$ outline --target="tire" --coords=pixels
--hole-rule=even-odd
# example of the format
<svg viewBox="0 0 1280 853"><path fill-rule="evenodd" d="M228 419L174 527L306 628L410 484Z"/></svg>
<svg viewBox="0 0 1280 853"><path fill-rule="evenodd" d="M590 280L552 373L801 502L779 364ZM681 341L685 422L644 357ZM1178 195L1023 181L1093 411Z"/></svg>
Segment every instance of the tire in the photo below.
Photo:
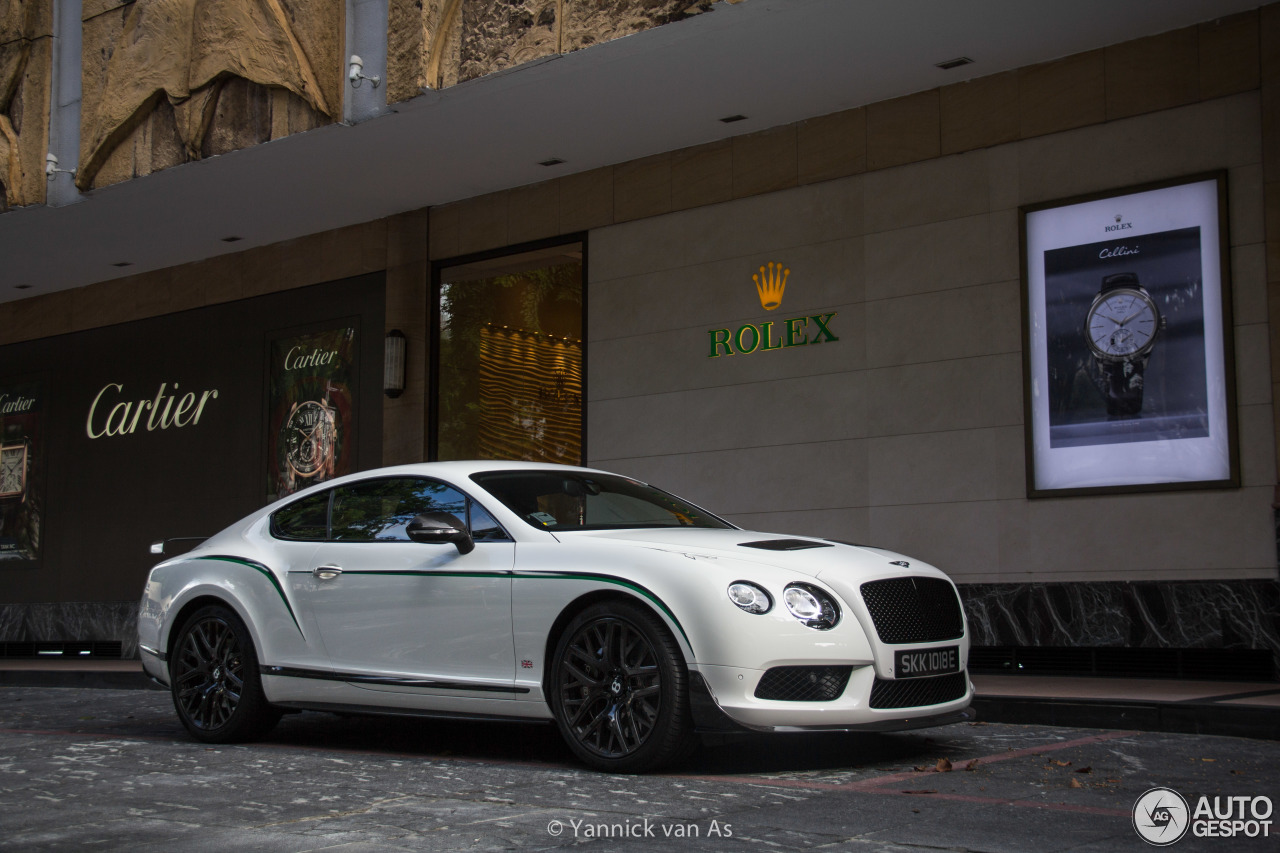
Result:
<svg viewBox="0 0 1280 853"><path fill-rule="evenodd" d="M268 704L262 687L257 656L249 632L237 615L225 606L212 605L199 609L181 627L169 664L172 698L179 718L186 729L198 740L210 743L231 743L252 740L263 735L278 722L282 712Z"/></svg>
<svg viewBox="0 0 1280 853"><path fill-rule="evenodd" d="M550 704L563 738L578 757L594 769L617 773L642 773L681 758L694 744L693 726L689 707L687 668L682 653L666 627L647 608L624 601L609 601L587 607L571 621L557 643L550 680Z"/></svg>

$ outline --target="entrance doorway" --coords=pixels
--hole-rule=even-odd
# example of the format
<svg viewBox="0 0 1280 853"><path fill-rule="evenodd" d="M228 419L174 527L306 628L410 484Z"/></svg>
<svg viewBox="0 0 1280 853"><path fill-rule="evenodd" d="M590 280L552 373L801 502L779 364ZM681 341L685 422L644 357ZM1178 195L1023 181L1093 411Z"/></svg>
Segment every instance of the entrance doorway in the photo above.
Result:
<svg viewBox="0 0 1280 853"><path fill-rule="evenodd" d="M430 456L432 460L503 459L578 464L583 462L584 272L584 242L577 239L568 243L525 247L445 262L435 269L432 309L432 405Z"/></svg>

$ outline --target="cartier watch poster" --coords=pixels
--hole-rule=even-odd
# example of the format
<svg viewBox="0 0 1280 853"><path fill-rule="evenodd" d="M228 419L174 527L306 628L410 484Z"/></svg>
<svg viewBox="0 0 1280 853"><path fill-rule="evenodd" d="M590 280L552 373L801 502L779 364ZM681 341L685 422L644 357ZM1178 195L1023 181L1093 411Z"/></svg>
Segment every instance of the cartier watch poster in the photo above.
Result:
<svg viewBox="0 0 1280 853"><path fill-rule="evenodd" d="M270 438L267 497L283 497L315 483L323 482L354 470L354 384L355 328L341 328L321 332L273 339L270 344L269 415L268 434Z"/></svg>
<svg viewBox="0 0 1280 853"><path fill-rule="evenodd" d="M40 382L0 383L0 560L36 560L40 553L43 496L37 485L41 480L40 462L43 439L43 388Z"/></svg>
<svg viewBox="0 0 1280 853"><path fill-rule="evenodd" d="M1024 208L1025 314L1029 463L1029 492L1226 485L1234 479L1229 305L1223 293L1225 229L1221 228L1223 179L1212 177Z"/></svg>

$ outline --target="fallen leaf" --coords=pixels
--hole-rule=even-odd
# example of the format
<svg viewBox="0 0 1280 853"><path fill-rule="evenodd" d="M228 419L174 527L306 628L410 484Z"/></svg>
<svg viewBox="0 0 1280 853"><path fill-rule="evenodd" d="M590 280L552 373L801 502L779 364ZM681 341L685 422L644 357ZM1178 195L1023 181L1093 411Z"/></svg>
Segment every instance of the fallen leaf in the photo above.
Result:
<svg viewBox="0 0 1280 853"><path fill-rule="evenodd" d="M1115 779L1109 778L1105 780L1109 784L1115 784L1117 785L1121 783L1121 779Z"/></svg>
<svg viewBox="0 0 1280 853"><path fill-rule="evenodd" d="M1075 788L1084 788L1085 786L1076 778L1072 777L1070 780L1070 787Z"/></svg>
<svg viewBox="0 0 1280 853"><path fill-rule="evenodd" d="M1061 767L1067 767L1072 765L1072 761L1060 761L1055 759L1051 759L1051 763Z"/></svg>
<svg viewBox="0 0 1280 853"><path fill-rule="evenodd" d="M939 772L951 772L953 768L952 763L946 757L939 759L936 765L936 770Z"/></svg>
<svg viewBox="0 0 1280 853"><path fill-rule="evenodd" d="M1217 759L1211 758L1202 758L1201 761L1206 762L1216 762Z"/></svg>
<svg viewBox="0 0 1280 853"><path fill-rule="evenodd" d="M901 793L911 795L924 795L937 793L937 791L932 789L924 789L920 790L903 790Z"/></svg>
<svg viewBox="0 0 1280 853"><path fill-rule="evenodd" d="M965 769L967 771L975 771L979 763L979 759L972 759L966 764Z"/></svg>
<svg viewBox="0 0 1280 853"><path fill-rule="evenodd" d="M1073 772L1080 773L1091 773L1092 771L1091 766L1086 766L1084 767L1078 768Z"/></svg>
<svg viewBox="0 0 1280 853"><path fill-rule="evenodd" d="M919 814L921 810L917 809L912 809L912 812L916 814Z"/></svg>
<svg viewBox="0 0 1280 853"><path fill-rule="evenodd" d="M917 772L936 772L936 768L931 767L919 766L914 766L913 769Z"/></svg>

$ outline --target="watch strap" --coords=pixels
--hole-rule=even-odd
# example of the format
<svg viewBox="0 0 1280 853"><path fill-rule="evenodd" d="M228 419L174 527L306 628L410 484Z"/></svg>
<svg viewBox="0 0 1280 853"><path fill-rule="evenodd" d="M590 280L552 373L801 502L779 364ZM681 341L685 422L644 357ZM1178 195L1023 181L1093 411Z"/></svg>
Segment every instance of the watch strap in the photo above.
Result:
<svg viewBox="0 0 1280 853"><path fill-rule="evenodd" d="M1099 384L1105 400L1108 415L1115 417L1131 417L1140 414L1143 403L1144 375L1148 357L1145 356L1131 360L1110 362L1106 361L1098 363L1100 371Z"/></svg>
<svg viewBox="0 0 1280 853"><path fill-rule="evenodd" d="M1100 293L1105 293L1111 290L1121 288L1141 289L1138 274L1131 272L1122 272L1103 277Z"/></svg>

